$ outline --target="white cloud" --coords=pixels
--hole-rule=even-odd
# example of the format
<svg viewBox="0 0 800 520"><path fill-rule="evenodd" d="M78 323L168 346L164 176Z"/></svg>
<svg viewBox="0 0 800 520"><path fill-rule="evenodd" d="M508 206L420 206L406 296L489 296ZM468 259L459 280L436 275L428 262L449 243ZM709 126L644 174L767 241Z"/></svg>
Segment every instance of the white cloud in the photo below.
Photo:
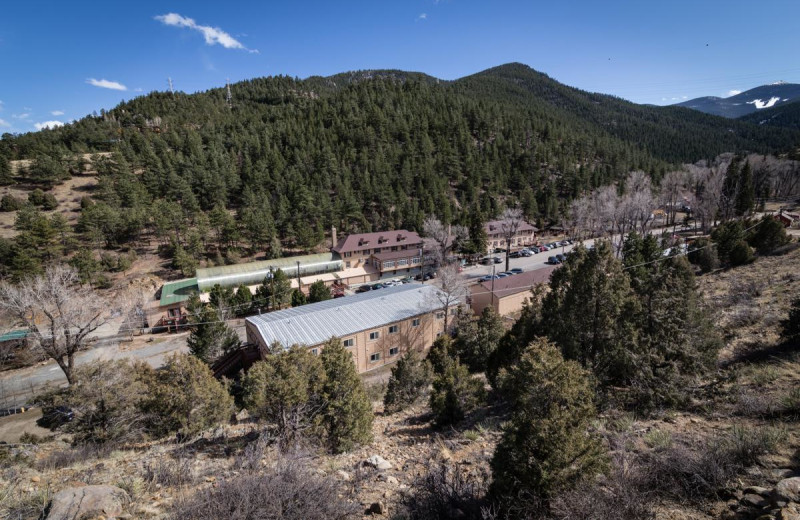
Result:
<svg viewBox="0 0 800 520"><path fill-rule="evenodd" d="M0 119L0 127L11 127L11 124L6 121L2 119Z"/></svg>
<svg viewBox="0 0 800 520"><path fill-rule="evenodd" d="M739 90L733 89L728 91L726 96L724 97L729 97L737 95L741 93L743 91Z"/></svg>
<svg viewBox="0 0 800 520"><path fill-rule="evenodd" d="M137 92L142 92L143 90L143 89L139 87L140 88L135 88L134 91Z"/></svg>
<svg viewBox="0 0 800 520"><path fill-rule="evenodd" d="M88 78L85 82L89 84L97 87L123 91L127 90L127 87L119 82L102 79L98 80L94 78Z"/></svg>
<svg viewBox="0 0 800 520"><path fill-rule="evenodd" d="M218 44L228 49L241 49L253 53L257 53L260 51L253 49L249 49L229 34L221 29L209 26L202 25L198 25L194 19L186 17L176 13L169 13L164 15L155 16L155 19L169 26L183 27L195 30L202 34L207 45L211 45Z"/></svg>
<svg viewBox="0 0 800 520"><path fill-rule="evenodd" d="M423 21L427 20L427 13L421 13L417 18L417 20L421 20Z"/></svg>
<svg viewBox="0 0 800 520"><path fill-rule="evenodd" d="M17 119L21 119L23 120L29 118L31 114L29 113L22 113L20 114L13 114L12 117Z"/></svg>
<svg viewBox="0 0 800 520"><path fill-rule="evenodd" d="M64 123L60 121L54 120L50 120L52 121L47 121L38 123L34 123L34 127L38 130L55 128L64 125Z"/></svg>
<svg viewBox="0 0 800 520"><path fill-rule="evenodd" d="M51 115L55 116L59 116L64 115L64 111L60 110L53 110L55 111L51 111Z"/></svg>

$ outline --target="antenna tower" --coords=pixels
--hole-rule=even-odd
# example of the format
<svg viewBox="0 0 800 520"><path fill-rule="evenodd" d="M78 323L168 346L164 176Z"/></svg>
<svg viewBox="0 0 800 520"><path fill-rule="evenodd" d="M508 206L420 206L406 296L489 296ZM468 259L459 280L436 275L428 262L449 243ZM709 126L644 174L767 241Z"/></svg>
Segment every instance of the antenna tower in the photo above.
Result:
<svg viewBox="0 0 800 520"><path fill-rule="evenodd" d="M229 109L232 109L232 96L230 88L229 79L230 78L226 78L226 101Z"/></svg>
<svg viewBox="0 0 800 520"><path fill-rule="evenodd" d="M170 93L174 96L174 92L173 83L171 77L168 77L168 84Z"/></svg>

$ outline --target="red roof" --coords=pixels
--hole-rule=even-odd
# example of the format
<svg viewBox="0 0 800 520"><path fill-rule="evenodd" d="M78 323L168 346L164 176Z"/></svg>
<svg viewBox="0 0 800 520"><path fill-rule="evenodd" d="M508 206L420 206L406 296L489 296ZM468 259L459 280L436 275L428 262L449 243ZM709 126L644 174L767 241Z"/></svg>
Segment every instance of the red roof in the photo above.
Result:
<svg viewBox="0 0 800 520"><path fill-rule="evenodd" d="M348 252L353 252L368 249L403 246L421 245L423 241L417 233L404 230L397 230L369 233L353 234L339 240L337 244L332 250L340 254Z"/></svg>
<svg viewBox="0 0 800 520"><path fill-rule="evenodd" d="M549 265L545 267L517 274L494 280L494 293L497 298L500 298L522 292L530 291L532 287L539 284L548 282L552 273L558 267L553 265ZM479 283L473 290L473 295L477 292L492 292L492 280Z"/></svg>
<svg viewBox="0 0 800 520"><path fill-rule="evenodd" d="M502 220L488 221L484 226L485 231L489 234L502 233L502 228L503 222ZM535 232L539 230L530 224L523 220L521 221L517 230L518 232L525 231L533 231Z"/></svg>

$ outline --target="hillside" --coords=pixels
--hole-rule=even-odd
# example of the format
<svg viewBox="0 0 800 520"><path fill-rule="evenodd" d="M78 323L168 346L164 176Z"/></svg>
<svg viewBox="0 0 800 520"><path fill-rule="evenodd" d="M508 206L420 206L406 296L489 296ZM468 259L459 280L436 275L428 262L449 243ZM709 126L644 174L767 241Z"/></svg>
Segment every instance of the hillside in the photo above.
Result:
<svg viewBox="0 0 800 520"><path fill-rule="evenodd" d="M782 104L747 115L740 117L739 120L750 123L762 125L782 127L800 130L800 98L798 102Z"/></svg>
<svg viewBox="0 0 800 520"><path fill-rule="evenodd" d="M193 94L154 92L57 129L15 136L5 135L0 141L0 183L13 184L5 193L25 195L37 188L47 191L71 178L97 173L98 184L74 196L69 209L80 203L80 214L67 216L73 236L46 246L63 232L40 226L39 214L10 200L3 224L26 236L21 242L0 242L1 275L30 272L52 257L70 256L83 244L92 249L157 249L172 269L190 274L199 263L236 262L244 256L281 256L284 251L314 251L334 225L342 233L390 228L419 230L425 217L432 214L444 221L465 224L472 213L484 220L496 216L507 203L520 204L528 220L543 226L559 221L570 201L585 192L620 180L632 170L644 170L657 180L676 164L711 158L723 152L781 153L798 148L800 131L728 120L684 108L642 106L609 96L584 92L561 84L522 64L507 64L448 83L423 74L399 71L360 71L300 80L282 76L259 78L232 84L230 107L223 88ZM27 166L2 174L8 161Z"/></svg>
<svg viewBox="0 0 800 520"><path fill-rule="evenodd" d="M732 118L736 118L762 112L773 107L779 107L800 101L800 84L795 84L783 82L779 82L757 87L726 98L711 96L702 97L682 102L675 105L692 109L709 114Z"/></svg>

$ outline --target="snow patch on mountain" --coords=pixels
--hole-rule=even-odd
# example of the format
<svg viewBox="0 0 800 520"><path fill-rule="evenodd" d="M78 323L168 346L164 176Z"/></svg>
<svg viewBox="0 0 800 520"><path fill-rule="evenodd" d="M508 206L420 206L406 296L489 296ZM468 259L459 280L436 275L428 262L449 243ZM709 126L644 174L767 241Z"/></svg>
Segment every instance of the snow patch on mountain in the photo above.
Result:
<svg viewBox="0 0 800 520"><path fill-rule="evenodd" d="M780 101L780 97L771 97L768 102L764 102L760 99L756 99L752 101L748 101L747 104L753 104L756 109L760 109L769 108L775 105L776 102Z"/></svg>

